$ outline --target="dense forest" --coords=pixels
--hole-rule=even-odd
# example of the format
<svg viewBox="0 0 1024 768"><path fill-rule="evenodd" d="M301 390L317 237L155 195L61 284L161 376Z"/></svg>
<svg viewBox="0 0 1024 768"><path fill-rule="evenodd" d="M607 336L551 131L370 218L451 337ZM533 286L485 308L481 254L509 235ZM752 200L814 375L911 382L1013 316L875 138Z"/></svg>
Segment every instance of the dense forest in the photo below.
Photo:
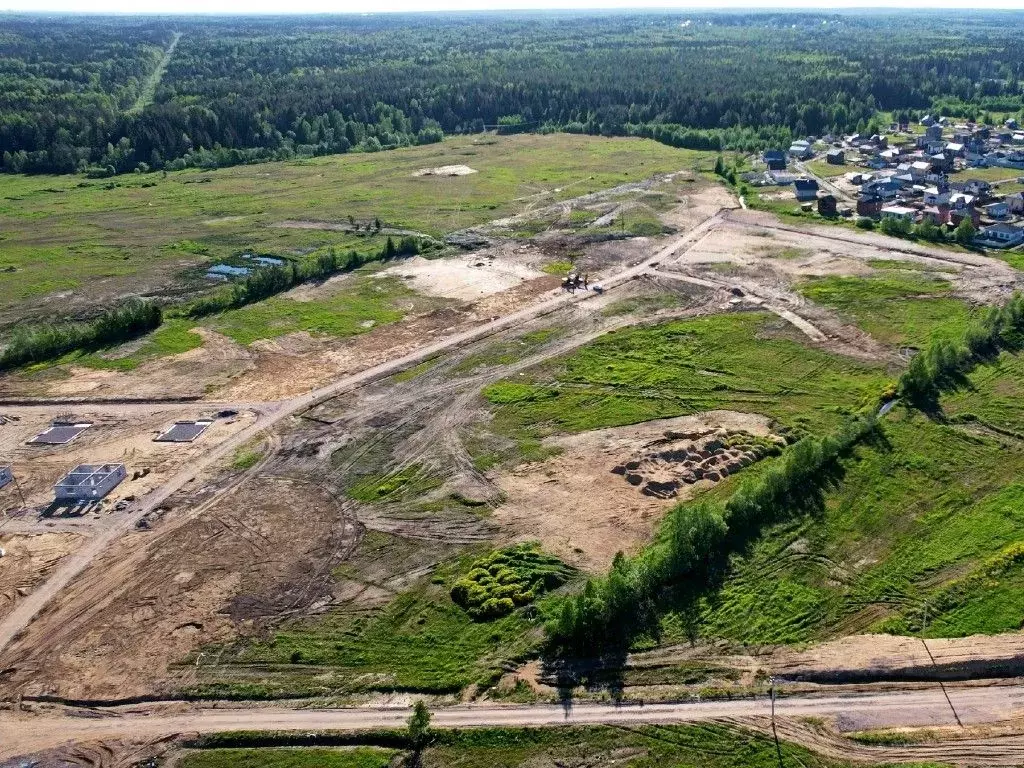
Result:
<svg viewBox="0 0 1024 768"><path fill-rule="evenodd" d="M392 15L254 18L132 18L4 16L0 35L0 148L5 172L85 172L96 175L198 166L208 167L321 154L376 150L440 140L445 133L547 131L647 136L677 147L753 149L801 135L874 128L880 112L940 111L969 118L987 111L1019 114L1024 106L1024 16L1006 12L915 14L671 13ZM170 57L164 54L179 35Z"/></svg>

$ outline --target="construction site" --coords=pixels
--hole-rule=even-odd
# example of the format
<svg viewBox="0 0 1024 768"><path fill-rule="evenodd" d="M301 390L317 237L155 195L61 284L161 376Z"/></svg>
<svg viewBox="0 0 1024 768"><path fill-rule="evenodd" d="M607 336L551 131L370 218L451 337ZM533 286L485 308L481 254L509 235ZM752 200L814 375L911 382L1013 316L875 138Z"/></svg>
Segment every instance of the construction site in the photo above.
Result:
<svg viewBox="0 0 1024 768"><path fill-rule="evenodd" d="M422 696L437 707L480 706L480 723L492 722L510 691L556 710L567 695L586 705L689 700L717 690L723 717L762 730L768 676L786 680L794 713L785 726L793 740L844 750L844 733L885 728L989 724L1018 716L1018 687L998 688L1021 673L1024 636L1002 631L931 641L874 633L887 607L850 608L840 631L751 640L711 613L755 578L736 564L720 594L666 622L663 637L636 648L611 669L596 663L566 685L563 670L541 656L542 623L531 607L489 629L458 614L446 590L476 556L529 541L579 574L569 590L651 545L666 514L677 504L731 491L805 436L878 399L906 365L907 350L923 346L916 319L876 330L846 306L810 298L847 281L917 280L908 297L954 303L966 313L1007 300L1024 282L1007 261L746 210L729 188L700 172L688 169L554 203L529 199L518 213L459 233L475 245L293 288L275 301L310 303L340 295L359 281L398 294L399 320L372 324L345 338L299 330L243 344L210 325L196 327L202 346L126 369L66 365L56 372L0 378L0 699L0 761L35 752L69 764L120 765L167 753L174 734L250 728L247 706L288 730L334 727L315 713L323 706L382 708L375 726ZM844 586L890 553L814 554L815 536L797 527L779 534L779 556ZM956 429L1017 455L1020 440L985 426L984 415ZM825 696L894 694L893 707L859 708ZM1021 731L1007 728L1004 755L1024 761ZM930 698L939 679L950 684L952 704ZM484 175L437 167L423 179ZM745 357L728 355L729 339L742 339ZM78 751L61 745L71 738L93 745ZM749 606L734 621L751 629ZM85 722L81 712L118 715ZM202 719L217 706L216 727ZM434 660L439 645L453 656Z"/></svg>

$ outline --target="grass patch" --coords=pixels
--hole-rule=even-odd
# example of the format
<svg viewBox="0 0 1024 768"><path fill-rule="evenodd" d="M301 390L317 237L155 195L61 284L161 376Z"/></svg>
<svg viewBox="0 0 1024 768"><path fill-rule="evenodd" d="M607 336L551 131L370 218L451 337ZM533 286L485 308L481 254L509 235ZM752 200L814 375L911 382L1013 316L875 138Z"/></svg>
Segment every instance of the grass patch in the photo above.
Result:
<svg viewBox="0 0 1024 768"><path fill-rule="evenodd" d="M188 752L179 764L184 768L237 768L241 766L248 768L387 768L398 752L394 750L371 747L356 747L352 748L303 748L299 749L277 748L264 749L248 748L219 748Z"/></svg>
<svg viewBox="0 0 1024 768"><path fill-rule="evenodd" d="M470 354L452 368L452 372L456 374L470 373L481 367L509 366L536 352L548 342L561 334L563 329L559 328L545 328L530 332L506 341L502 341L491 344L478 353Z"/></svg>
<svg viewBox="0 0 1024 768"><path fill-rule="evenodd" d="M973 315L969 305L952 297L952 288L949 282L941 278L896 274L876 277L846 277L830 276L806 281L799 286L800 292L810 300L835 310L881 342L892 345L923 346L937 334L952 339L960 339Z"/></svg>
<svg viewBox="0 0 1024 768"><path fill-rule="evenodd" d="M262 457L263 453L262 449L256 449L241 447L235 453L231 465L233 469L240 470L246 470L256 465Z"/></svg>
<svg viewBox="0 0 1024 768"><path fill-rule="evenodd" d="M631 768L657 768L668 765L678 768L835 768L851 768L851 763L825 756L786 741L776 742L769 736L728 725L702 724L698 725L566 726L543 728L510 728L432 729L430 742L420 757L424 768L455 766L462 768L522 768L526 766L594 766L619 765ZM197 743L205 751L226 751L222 745L266 745L268 752L314 752L310 745L401 744L405 732L379 730L359 732L263 733L234 732L200 737ZM224 763L203 764L197 768L217 768ZM928 768L944 768L938 764L929 764ZM912 764L918 768L926 768L925 764ZM857 763L868 768L871 764Z"/></svg>
<svg viewBox="0 0 1024 768"><path fill-rule="evenodd" d="M384 475L361 476L347 487L346 493L352 498L365 503L406 501L414 499L439 487L443 483L442 479L426 471L421 465L414 464Z"/></svg>
<svg viewBox="0 0 1024 768"><path fill-rule="evenodd" d="M410 381L431 370L442 361L441 355L428 359L418 364L396 374L392 377L395 382L405 382Z"/></svg>
<svg viewBox="0 0 1024 768"><path fill-rule="evenodd" d="M835 165L819 160L806 161L805 165L811 173L822 178L832 178L841 176L855 169L853 167L845 165Z"/></svg>
<svg viewBox="0 0 1024 768"><path fill-rule="evenodd" d="M573 262L569 261L555 261L545 264L541 269L542 271L548 274L560 276L568 275L573 270L574 266Z"/></svg>
<svg viewBox="0 0 1024 768"><path fill-rule="evenodd" d="M763 312L712 316L607 334L570 355L528 371L527 376L498 382L485 388L482 395L495 407L494 428L507 437L537 439L553 433L584 431L721 408L766 413L794 426L825 428L839 424L842 414L875 401L889 382L882 369L808 347L795 340L796 333L785 323Z"/></svg>
<svg viewBox="0 0 1024 768"><path fill-rule="evenodd" d="M605 307L602 311L602 315L610 317L636 313L641 314L651 313L666 309L671 309L683 306L687 303L684 298L676 294L667 293L650 296L638 296L618 300Z"/></svg>
<svg viewBox="0 0 1024 768"><path fill-rule="evenodd" d="M184 319L174 319L166 320L159 328L138 341L127 343L102 352L86 353L77 352L68 354L51 363L43 364L43 368L61 364L77 365L95 369L130 371L151 360L181 354L201 346L203 342L202 336L192 330L195 326L194 322Z"/></svg>
<svg viewBox="0 0 1024 768"><path fill-rule="evenodd" d="M198 667L199 683L186 692L195 696L246 698L268 698L299 695L325 695L343 692L404 691L439 694L454 693L475 682L494 683L508 659L521 658L534 647L539 637L521 611L484 623L474 621L448 594L455 580L467 570L473 558L468 556L440 567L431 578L402 593L381 609L370 614L339 609L324 616L286 623L267 640L246 640L224 650L216 667Z"/></svg>
<svg viewBox="0 0 1024 768"><path fill-rule="evenodd" d="M367 332L374 327L400 321L406 312L398 306L398 299L407 299L415 294L397 278L372 278L364 276L352 285L344 288L331 297L309 301L299 301L281 295L237 309L229 310L206 320L204 324L242 344L248 345L258 340L279 337L293 332L305 331L312 334L345 337Z"/></svg>

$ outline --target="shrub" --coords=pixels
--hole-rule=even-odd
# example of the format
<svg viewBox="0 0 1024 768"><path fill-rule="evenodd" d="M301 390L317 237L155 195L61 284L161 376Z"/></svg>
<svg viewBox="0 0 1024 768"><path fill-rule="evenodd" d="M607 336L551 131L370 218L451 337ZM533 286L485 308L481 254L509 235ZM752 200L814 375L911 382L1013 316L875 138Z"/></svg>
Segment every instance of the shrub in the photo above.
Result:
<svg viewBox="0 0 1024 768"><path fill-rule="evenodd" d="M453 601L465 609L474 620L483 621L501 617L513 612L516 608L533 602L539 594L560 587L571 575L572 569L553 556L542 553L535 544L523 544L496 551L474 562L468 572L454 584L450 593Z"/></svg>

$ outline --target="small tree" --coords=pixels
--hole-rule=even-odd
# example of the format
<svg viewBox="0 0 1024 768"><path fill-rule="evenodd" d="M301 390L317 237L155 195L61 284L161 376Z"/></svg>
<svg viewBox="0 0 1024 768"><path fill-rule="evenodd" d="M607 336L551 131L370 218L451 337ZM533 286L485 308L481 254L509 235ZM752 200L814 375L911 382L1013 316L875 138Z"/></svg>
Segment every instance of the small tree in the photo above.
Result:
<svg viewBox="0 0 1024 768"><path fill-rule="evenodd" d="M418 700L414 705L413 712L408 721L408 734L410 742L415 752L418 753L425 747L429 740L430 736L430 727L431 715L428 709L422 700Z"/></svg>
<svg viewBox="0 0 1024 768"><path fill-rule="evenodd" d="M955 238L958 244L966 247L971 245L976 235L976 229L969 217L965 217L956 228L955 233Z"/></svg>

